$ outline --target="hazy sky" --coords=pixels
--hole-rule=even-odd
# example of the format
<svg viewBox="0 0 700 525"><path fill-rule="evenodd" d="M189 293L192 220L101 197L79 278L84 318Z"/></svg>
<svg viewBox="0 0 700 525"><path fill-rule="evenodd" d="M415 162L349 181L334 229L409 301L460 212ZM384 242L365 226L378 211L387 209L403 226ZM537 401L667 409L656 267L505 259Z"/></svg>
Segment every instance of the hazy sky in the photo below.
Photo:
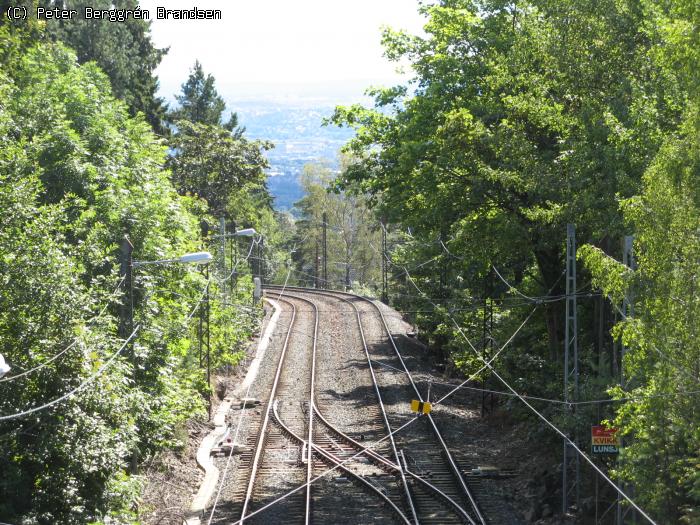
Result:
<svg viewBox="0 0 700 525"><path fill-rule="evenodd" d="M417 0L232 0L228 1L192 0L144 0L140 5L151 12L153 38L157 47L171 47L157 71L161 85L161 95L170 100L180 88L196 58L202 63L206 72L214 75L220 92L227 100L274 97L278 98L326 94L330 97L361 93L368 85L389 85L402 79L395 71L398 65L388 62L382 55L380 28L384 25L419 32L425 20L417 13ZM222 9L222 20L181 21L171 20L154 20L157 5L172 9L197 7Z"/></svg>

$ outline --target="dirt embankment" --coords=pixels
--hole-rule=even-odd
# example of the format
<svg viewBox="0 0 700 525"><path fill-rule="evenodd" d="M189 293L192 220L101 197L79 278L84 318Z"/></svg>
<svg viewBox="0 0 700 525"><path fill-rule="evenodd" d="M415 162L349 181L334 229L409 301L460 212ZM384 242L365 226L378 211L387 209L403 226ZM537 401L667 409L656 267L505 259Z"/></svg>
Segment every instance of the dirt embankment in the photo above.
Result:
<svg viewBox="0 0 700 525"><path fill-rule="evenodd" d="M140 520L146 525L181 525L187 516L194 497L204 477L203 471L197 466L196 455L201 442L214 428L212 423L201 420L190 420L179 432L181 444L179 448L165 451L148 461L142 467L140 474L146 481L138 509ZM228 370L218 371L212 375L212 385L216 387L212 402L212 415L226 394L232 392L236 386L241 384L256 353L258 337L254 337L245 348L246 355L239 365ZM265 327L272 313L272 307L266 306L266 314L262 326Z"/></svg>

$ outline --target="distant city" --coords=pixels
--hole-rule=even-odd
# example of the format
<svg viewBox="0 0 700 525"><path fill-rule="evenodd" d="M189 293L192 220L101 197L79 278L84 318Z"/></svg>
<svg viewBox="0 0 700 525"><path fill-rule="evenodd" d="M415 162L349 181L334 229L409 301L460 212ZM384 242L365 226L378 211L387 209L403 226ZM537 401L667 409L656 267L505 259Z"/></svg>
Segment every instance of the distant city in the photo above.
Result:
<svg viewBox="0 0 700 525"><path fill-rule="evenodd" d="M299 180L305 164L324 160L333 168L337 168L339 150L354 134L353 130L331 126L322 126L323 119L331 115L335 106L328 102L310 99L285 102L259 101L245 101L231 102L227 104L230 109L238 113L239 123L246 128L246 137L253 139L265 139L275 143L275 148L267 153L270 164L268 186L274 198L275 209L282 211L292 211L294 204L302 198L304 194Z"/></svg>

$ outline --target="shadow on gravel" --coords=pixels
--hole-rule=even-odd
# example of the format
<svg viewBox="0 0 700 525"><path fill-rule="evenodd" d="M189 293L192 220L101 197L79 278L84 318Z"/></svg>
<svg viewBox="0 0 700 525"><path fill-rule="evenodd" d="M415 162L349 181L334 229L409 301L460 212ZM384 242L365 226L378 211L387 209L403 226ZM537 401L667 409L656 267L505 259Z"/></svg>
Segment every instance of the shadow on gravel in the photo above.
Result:
<svg viewBox="0 0 700 525"><path fill-rule="evenodd" d="M280 524L294 522L303 522L304 512L305 490L303 489L276 503L252 517L245 520L245 523L252 525L257 524ZM232 502L228 501L218 503L212 524L223 525L239 521L242 507L241 501ZM259 500L252 501L248 514L263 507L281 496L298 487L302 483L284 481L281 475L276 488L275 495ZM207 520L212 508L208 508L205 516Z"/></svg>

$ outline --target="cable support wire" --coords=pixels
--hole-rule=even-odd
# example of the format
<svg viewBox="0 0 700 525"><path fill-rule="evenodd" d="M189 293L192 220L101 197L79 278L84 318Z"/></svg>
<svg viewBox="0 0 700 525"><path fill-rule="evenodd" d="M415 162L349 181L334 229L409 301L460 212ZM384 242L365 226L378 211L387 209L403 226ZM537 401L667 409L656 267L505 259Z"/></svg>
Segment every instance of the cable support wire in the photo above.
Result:
<svg viewBox="0 0 700 525"><path fill-rule="evenodd" d="M355 454L343 460L339 460L335 466L329 468L309 481L298 486L260 508L246 515L245 521L264 511L276 504L290 497L308 486L313 484L362 455L366 452L374 449L385 441L389 439L412 424L421 417L417 416L410 420L378 440L370 444L363 448ZM232 523L232 525L238 525L242 523L244 519L240 519Z"/></svg>
<svg viewBox="0 0 700 525"><path fill-rule="evenodd" d="M207 523L207 525L210 525L213 519L220 498L223 485L227 475L233 453L233 450L228 456L221 478L218 485L217 491ZM232 442L232 446L236 445L243 418L243 414L247 412L243 409L241 409L238 421ZM255 381L255 379L248 384L244 398L248 398L250 390ZM259 341L263 334L263 326L261 323Z"/></svg>
<svg viewBox="0 0 700 525"><path fill-rule="evenodd" d="M32 373L45 367L63 355L75 346L79 341L78 337L74 341L65 348L44 362L32 368L17 374L0 378L0 383L20 378ZM112 299L116 296L127 276L123 275L113 292L109 295L109 300L97 315L91 318L86 322L86 326L91 324L101 318L108 308L112 303Z"/></svg>
<svg viewBox="0 0 700 525"><path fill-rule="evenodd" d="M448 316L454 325L458 332L473 350L477 358L484 362L482 369L488 368L495 377L514 395L523 403L540 419L548 426L568 443L597 473L601 475L610 486L616 491L649 522L655 525L654 520L624 491L613 482L595 463L588 455L584 452L562 431L551 422L542 414L536 409L503 378L494 368L491 364L493 358L488 361L486 361L463 331L454 318L448 314ZM423 293L413 279L407 272L407 277L419 293ZM454 388L451 392L439 400L436 404L440 403L448 396L455 392Z"/></svg>
<svg viewBox="0 0 700 525"><path fill-rule="evenodd" d="M44 410L70 398L87 387L106 370L127 346L135 336L140 329L140 325L137 325L129 336L117 351L113 353L110 357L101 367L78 386L62 396L58 398L39 406L12 414L0 416L0 421L3 421L15 419Z"/></svg>
<svg viewBox="0 0 700 525"><path fill-rule="evenodd" d="M604 399L580 401L567 401L556 399L521 394L523 398L531 400L540 401L558 405L575 406L597 404L607 404L621 402L643 402L650 399L687 396L691 396L700 394L700 390L695 390L691 391L682 391L665 394L659 394L646 396L630 397L611 399ZM467 386L462 383L457 384L441 381L428 381L432 386L436 385L448 387L456 387L460 390L467 390L477 392L481 392L512 397L517 397L510 392ZM373 359L372 362L382 367L390 369L397 372L404 372L404 371L392 366ZM305 336L309 335L304 333Z"/></svg>
<svg viewBox="0 0 700 525"><path fill-rule="evenodd" d="M554 285L550 290L548 294L543 296L528 296L522 293L504 279L495 266L492 267L498 276L509 288L522 297L532 303L536 303L540 304L544 303L561 301L566 299L566 294L551 295ZM383 255L379 249L374 244L370 243L370 245L377 255L386 259L388 263L400 271L396 277L412 272L440 258L441 254L436 255L408 269L406 267L395 262L387 255ZM591 298L603 295L599 293L578 293L573 296L580 298ZM465 259L451 253L440 239L434 242L441 244L445 252L458 259ZM475 302L480 302L487 298L469 297L469 299ZM405 294L402 296L411 297L422 297ZM509 298L498 298L500 302ZM393 294L401 296L403 294Z"/></svg>
<svg viewBox="0 0 700 525"><path fill-rule="evenodd" d="M463 382L461 386L475 379L481 372L487 368L510 390L512 394L519 399L542 420L569 443L603 478L651 523L655 523L644 511L601 470L597 467L593 461L570 440L567 436L535 409L495 371L491 364L514 338L540 305L536 305L525 320L492 358L486 361L479 353L453 317L449 316L461 335L480 359L484 362L483 366ZM301 485L250 514L245 519L249 518L265 510L271 506L287 498L306 487L309 483L313 483L329 474L365 452L374 448L382 442L399 432L416 421L420 417L416 417L391 432L379 440L369 445L356 454L327 470L307 483ZM437 308L436 304L417 286L407 269L403 267L405 273L417 291ZM459 389L455 388L437 401L436 405L442 403ZM386 256L385 257L389 263L396 266L397 265ZM552 288L553 289L564 274L563 272ZM240 520L234 523L241 523Z"/></svg>
<svg viewBox="0 0 700 525"><path fill-rule="evenodd" d="M261 234L257 239L253 238L247 255L241 260L237 260L230 273L225 277L220 279L213 276L211 278L219 283L226 283L235 273L240 263L244 261L248 261L251 257L252 252L254 247L259 244L262 238ZM259 258L253 257L255 259Z"/></svg>
<svg viewBox="0 0 700 525"><path fill-rule="evenodd" d="M305 488L308 484L312 484L345 465L347 463L363 454L367 451L372 450L388 439L405 429L420 419L420 416L416 416L415 418L410 420L387 434L387 435L368 445L352 456L340 462L335 466L328 469L311 480L293 489L257 510L247 515L245 519L248 519L296 493ZM486 367L486 366L471 375L465 382L469 382L475 379ZM243 520L238 520L233 525L240 524ZM514 336L509 339L510 343ZM309 336L307 333L303 335Z"/></svg>
<svg viewBox="0 0 700 525"><path fill-rule="evenodd" d="M491 364L505 348L508 343L512 340L525 323L523 323L509 339L503 347L488 362L481 358L485 362L483 366L464 381L461 386L472 381L485 369L489 367L499 380L507 386L512 395L519 398L523 403L549 426L570 443L573 447L602 477L651 523L656 524L630 497L616 486L612 480L594 464L590 458L574 444L555 426L537 411L498 374L494 370ZM308 482L302 484L250 514L246 518L250 518L305 488L308 484L316 482L367 451L375 448L380 444L418 420L420 416L417 416L380 439L369 445L354 455L342 461L335 466L328 469ZM479 356L478 352L453 318L451 318L461 335ZM442 403L459 389L455 388L439 400L436 404ZM417 286L411 277L407 274L413 285L423 296L427 297ZM539 305L536 305L528 318L532 315ZM239 519L235 524L242 523ZM390 259L389 263L394 264Z"/></svg>

